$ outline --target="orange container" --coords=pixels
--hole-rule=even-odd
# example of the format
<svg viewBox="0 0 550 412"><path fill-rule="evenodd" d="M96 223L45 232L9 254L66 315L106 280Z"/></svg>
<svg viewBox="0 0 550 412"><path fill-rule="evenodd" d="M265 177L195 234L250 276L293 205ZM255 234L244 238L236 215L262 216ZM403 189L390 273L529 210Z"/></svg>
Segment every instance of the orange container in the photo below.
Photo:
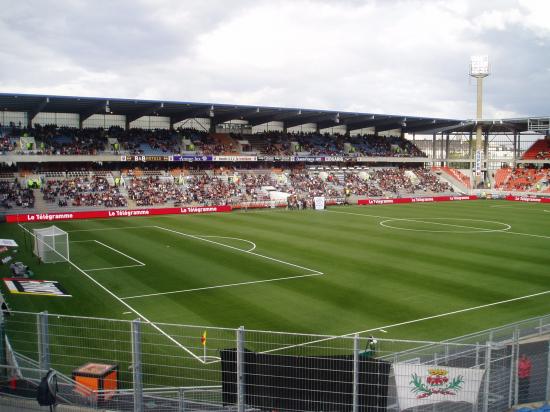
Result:
<svg viewBox="0 0 550 412"><path fill-rule="evenodd" d="M75 387L75 390L83 396L96 396L98 395L92 391L102 391L98 398L100 400L109 400L115 395L118 388L118 365L114 365L94 363L88 363L74 370L72 374L73 380L80 384Z"/></svg>

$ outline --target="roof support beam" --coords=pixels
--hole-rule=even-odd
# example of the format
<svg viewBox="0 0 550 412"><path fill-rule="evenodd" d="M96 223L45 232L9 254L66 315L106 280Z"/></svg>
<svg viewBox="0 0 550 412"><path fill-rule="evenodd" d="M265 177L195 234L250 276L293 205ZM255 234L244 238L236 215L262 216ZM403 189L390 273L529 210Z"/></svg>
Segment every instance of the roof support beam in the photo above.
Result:
<svg viewBox="0 0 550 412"><path fill-rule="evenodd" d="M329 114L325 113L320 115L318 114L307 116L301 116L295 119L292 119L284 123L286 128L289 128L309 123L317 123L317 122L329 119L333 119L334 125L339 124L334 121L336 114Z"/></svg>
<svg viewBox="0 0 550 412"><path fill-rule="evenodd" d="M349 131L365 128L371 127L375 127L378 132L378 127L386 125L391 124L399 123L402 119L397 117L387 117L378 119L374 119L374 116L372 116L371 119L358 122L350 123L346 123Z"/></svg>
<svg viewBox="0 0 550 412"><path fill-rule="evenodd" d="M164 108L164 103L162 102L157 104L147 107L143 109L127 115L126 120L127 124L140 118L154 113L163 108Z"/></svg>
<svg viewBox="0 0 550 412"><path fill-rule="evenodd" d="M42 99L40 103L30 110L28 112L28 117L27 115L28 121L28 127L30 128L32 125L32 121L36 116L39 113L43 110L50 101L50 97L44 97L46 98Z"/></svg>
<svg viewBox="0 0 550 412"><path fill-rule="evenodd" d="M438 129L445 127L456 125L458 124L458 122L429 120L425 122L414 122L409 126L404 129L405 133L429 132L430 135L433 130Z"/></svg>
<svg viewBox="0 0 550 412"><path fill-rule="evenodd" d="M260 108L256 108L251 110L236 110L226 114L222 114L218 116L216 115L213 119L216 124L220 124L232 120L247 120L245 117L251 114L259 113Z"/></svg>
<svg viewBox="0 0 550 412"><path fill-rule="evenodd" d="M184 120L192 118L206 118L210 117L209 114L210 108L209 104L199 108L185 110L177 113L170 117L170 121L171 127L175 124Z"/></svg>
<svg viewBox="0 0 550 412"><path fill-rule="evenodd" d="M375 127L376 132L380 132L397 129L402 129L403 127L403 125L401 123L397 122L392 122L394 123L389 123L384 125L376 126Z"/></svg>
<svg viewBox="0 0 550 412"><path fill-rule="evenodd" d="M291 111L282 109L279 113L271 114L266 114L268 115L258 117L250 120L249 123L251 126L255 126L270 122L277 121L283 121L286 119L291 118L295 116L299 116L302 111L292 110Z"/></svg>
<svg viewBox="0 0 550 412"><path fill-rule="evenodd" d="M318 127L319 129L323 129L332 127L343 126L347 127L346 123L342 121L338 122L335 121L334 118L333 119L321 121L317 122Z"/></svg>
<svg viewBox="0 0 550 412"><path fill-rule="evenodd" d="M109 106L109 100L105 100L95 104L85 111L79 113L80 120L81 126L82 128L82 123L93 115L96 114L106 114L106 108L110 107Z"/></svg>

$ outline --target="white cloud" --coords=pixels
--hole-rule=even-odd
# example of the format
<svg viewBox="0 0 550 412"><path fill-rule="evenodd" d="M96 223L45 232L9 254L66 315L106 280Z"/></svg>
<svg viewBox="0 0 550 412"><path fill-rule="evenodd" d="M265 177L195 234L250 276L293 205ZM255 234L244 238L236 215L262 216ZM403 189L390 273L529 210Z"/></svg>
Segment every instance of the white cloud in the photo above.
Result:
<svg viewBox="0 0 550 412"><path fill-rule="evenodd" d="M72 2L66 1L52 2L18 1L11 13L0 16L0 89L5 92L27 92L270 105L462 118L474 117L475 89L469 86L467 71L469 56L473 54L490 54L494 74L486 81L486 113L488 117L540 114L548 111L544 97L550 92L549 2L520 0L455 1L267 0L245 0L226 2L211 0L179 2L173 0Z"/></svg>

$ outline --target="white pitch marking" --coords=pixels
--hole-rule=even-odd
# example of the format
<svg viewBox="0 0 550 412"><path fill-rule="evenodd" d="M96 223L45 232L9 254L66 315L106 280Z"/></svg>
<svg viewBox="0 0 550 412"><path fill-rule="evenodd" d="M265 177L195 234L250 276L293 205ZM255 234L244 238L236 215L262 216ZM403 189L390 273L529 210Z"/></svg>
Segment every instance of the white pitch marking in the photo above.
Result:
<svg viewBox="0 0 550 412"><path fill-rule="evenodd" d="M120 251L116 249L97 240L93 240L97 243L120 254L134 261L140 265L145 267L145 263L142 262Z"/></svg>
<svg viewBox="0 0 550 412"><path fill-rule="evenodd" d="M534 237L545 238L550 238L550 236L541 235L524 233L516 232L509 231L508 229L504 230L505 229L497 230L489 230L485 229L481 232L476 233L491 232L498 232L508 234L513 234L517 235ZM347 214L361 216L372 217L383 218L393 220L399 220L399 218L396 218L385 216L370 215L361 213L343 212L328 210L328 212L334 213ZM546 212L550 212L550 211L545 210ZM403 220L407 220L409 219L400 219ZM500 222L493 222L496 223L502 223ZM416 221L420 222L419 220L415 220ZM432 223L436 224L435 222L431 222ZM414 220L413 218L409 220ZM492 222L491 220L487 222Z"/></svg>
<svg viewBox="0 0 550 412"><path fill-rule="evenodd" d="M257 246L254 242L244 239L233 237L217 236L211 235L205 236L207 235L196 235L202 238L213 238L226 239L230 239L242 241L250 244L251 246L252 244L252 248L247 250L242 250L241 248L242 251L249 252L253 251Z"/></svg>
<svg viewBox="0 0 550 412"><path fill-rule="evenodd" d="M525 233L515 232L503 232L506 233L518 235L525 236L536 237L550 239L550 236L541 235Z"/></svg>
<svg viewBox="0 0 550 412"><path fill-rule="evenodd" d="M501 208L510 209L521 210L525 212L538 212L542 211L539 209L528 207L532 204L526 204L526 206L520 207L521 206L501 205L493 205L488 207L493 208ZM546 210L542 210L543 212L550 212L550 211Z"/></svg>
<svg viewBox="0 0 550 412"><path fill-rule="evenodd" d="M362 213L345 212L330 210L326 210L331 213L346 214L360 216L371 217L387 219L392 219L395 217L387 216L383 216L366 214Z"/></svg>
<svg viewBox="0 0 550 412"><path fill-rule="evenodd" d="M428 221L420 220L413 218L395 218L393 219L388 219L381 222L379 224L384 227L400 230L416 231L420 232L443 233L469 233L492 232L497 232L506 231L511 229L511 225L500 222L476 219L454 218L430 218L436 220L450 220L473 221L492 223L500 224L507 227L505 227L502 229L497 229L481 228L472 226L460 225L445 223L432 222ZM456 227L460 228L473 229L478 230L478 232L466 231L437 231L420 229L402 228L387 225L384 223L393 221L403 221L423 223L436 225Z"/></svg>
<svg viewBox="0 0 550 412"><path fill-rule="evenodd" d="M305 346L338 338L343 338L353 336L353 335L376 331L383 329L387 329L400 326L416 323L452 315L476 310L521 300L532 298L550 293L550 289L546 291L505 300L491 303L458 310L407 321L397 323L350 333L342 335L325 338L299 344L291 345L260 352L263 353L267 353L285 350L292 348Z"/></svg>
<svg viewBox="0 0 550 412"><path fill-rule="evenodd" d="M148 228L155 227L151 225L146 225L148 226L129 226L125 227L105 228L85 229L75 230L71 230L65 232L69 233L79 232L96 231L103 231L120 230L131 229Z"/></svg>
<svg viewBox="0 0 550 412"><path fill-rule="evenodd" d="M142 267L146 265L144 264L138 264L134 265L118 266L117 266L101 268L85 269L84 269L86 272L95 271L111 270L118 269L127 268L138 267Z"/></svg>
<svg viewBox="0 0 550 412"><path fill-rule="evenodd" d="M110 290L91 276L69 259L66 261L91 281L101 288L108 294L118 301L128 309L139 317L145 322L149 324L177 346L178 347L186 352L201 363L204 363L200 356L195 355L191 350L184 346L164 331L158 326L147 318L141 314L131 306L122 300L115 294ZM34 234L31 232L22 225L17 224L22 228L32 236Z"/></svg>
<svg viewBox="0 0 550 412"><path fill-rule="evenodd" d="M385 333L389 333L384 329L378 329L380 332Z"/></svg>
<svg viewBox="0 0 550 412"><path fill-rule="evenodd" d="M253 255L259 257L278 262L284 264L302 269L321 275L325 273L295 264L278 259L260 254L250 251L246 251L242 249L211 240L199 237L199 236L188 234L170 229L159 226L153 226L159 229L196 239L200 240L228 248Z"/></svg>
<svg viewBox="0 0 550 412"><path fill-rule="evenodd" d="M130 314L133 312L127 311L122 313L124 314L122 315Z"/></svg>
<svg viewBox="0 0 550 412"><path fill-rule="evenodd" d="M91 242L95 242L95 240L91 239L87 239L89 240L72 240L68 242L71 243L78 243Z"/></svg>
<svg viewBox="0 0 550 412"><path fill-rule="evenodd" d="M360 216L379 218L391 220L395 220L412 221L422 223L426 223L430 224L460 227L480 230L486 232L503 231L508 230L512 227L507 224L501 222L481 220L477 219L473 219L445 218L431 218L434 219L462 220L473 221L481 221L501 224L509 227L505 229L499 229L495 230L486 228L479 228L471 226L456 225L450 224L441 223L433 222L427 222L420 220L417 218L400 218L387 216L373 215L361 213L343 212L327 210L332 213L346 214ZM411 229L395 228L393 229L409 230L413 230L415 229ZM422 231L420 230L416 230L414 231Z"/></svg>
<svg viewBox="0 0 550 412"><path fill-rule="evenodd" d="M242 282L230 284L204 287L190 289L171 291L131 296L120 298L125 300L132 299L147 297L152 297L156 296L173 294L213 289L231 287L254 284L288 280L316 276L321 276L323 273L312 273L310 274L276 278L264 280Z"/></svg>
<svg viewBox="0 0 550 412"><path fill-rule="evenodd" d="M505 208L518 209L522 209L524 208L518 207L507 205L491 205L490 208Z"/></svg>

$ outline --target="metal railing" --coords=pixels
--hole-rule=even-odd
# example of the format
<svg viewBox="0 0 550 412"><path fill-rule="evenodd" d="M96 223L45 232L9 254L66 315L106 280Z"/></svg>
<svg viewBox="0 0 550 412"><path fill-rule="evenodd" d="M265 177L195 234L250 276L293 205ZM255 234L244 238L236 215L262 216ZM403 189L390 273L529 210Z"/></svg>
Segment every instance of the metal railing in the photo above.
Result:
<svg viewBox="0 0 550 412"><path fill-rule="evenodd" d="M59 403L93 409L148 411L233 410L243 411L253 409L300 411L397 411L405 409L415 411L504 411L519 403L547 400L550 395L550 316L536 318L442 342L384 339L358 335L336 336L292 333L157 323L153 325L138 319L131 321L22 312L12 312L1 325L10 343L5 347L9 354L0 369L3 378L0 390L3 394L33 398L41 377L50 369L57 371L59 378ZM80 367L91 362L114 367L117 376L80 374ZM526 355L530 370L526 377L522 355Z"/></svg>

